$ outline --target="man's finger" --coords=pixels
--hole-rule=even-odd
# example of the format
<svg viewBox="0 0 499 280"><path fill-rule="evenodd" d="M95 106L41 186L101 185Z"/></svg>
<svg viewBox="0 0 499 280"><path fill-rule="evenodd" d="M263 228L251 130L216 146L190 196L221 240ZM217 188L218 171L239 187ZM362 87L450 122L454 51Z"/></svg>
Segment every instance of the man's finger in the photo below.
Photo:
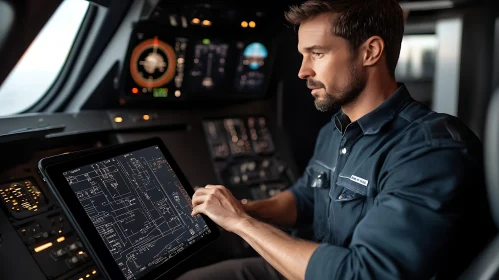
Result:
<svg viewBox="0 0 499 280"><path fill-rule="evenodd" d="M212 190L210 190L203 188L198 189L195 193L194 192L193 198L196 196L204 195L212 192Z"/></svg>
<svg viewBox="0 0 499 280"><path fill-rule="evenodd" d="M220 197L215 194L216 193L209 192L201 195L197 195L195 198L194 195L192 200L194 208L196 206L204 203L218 201L220 204Z"/></svg>
<svg viewBox="0 0 499 280"><path fill-rule="evenodd" d="M214 193L220 193L225 196L229 194L229 193L226 187L221 185L209 185L205 188L209 190L210 190Z"/></svg>
<svg viewBox="0 0 499 280"><path fill-rule="evenodd" d="M204 188L209 189L217 189L221 190L225 189L225 187L221 185L208 185Z"/></svg>
<svg viewBox="0 0 499 280"><path fill-rule="evenodd" d="M204 214L204 212L205 208L203 204L199 205L193 208L193 210L191 214L191 216L195 216L199 214Z"/></svg>
<svg viewBox="0 0 499 280"><path fill-rule="evenodd" d="M208 185L203 188L198 189L195 193L202 194L208 194L216 192L219 190L216 185Z"/></svg>
<svg viewBox="0 0 499 280"><path fill-rule="evenodd" d="M193 207L195 207L205 202L208 195L209 194L199 194L195 196L193 196L192 201Z"/></svg>

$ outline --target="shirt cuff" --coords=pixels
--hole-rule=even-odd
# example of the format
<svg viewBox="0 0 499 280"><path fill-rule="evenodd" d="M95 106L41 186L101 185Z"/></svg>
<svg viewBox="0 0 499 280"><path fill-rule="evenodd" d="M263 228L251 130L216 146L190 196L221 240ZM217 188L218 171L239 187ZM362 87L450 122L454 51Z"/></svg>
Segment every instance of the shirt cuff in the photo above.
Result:
<svg viewBox="0 0 499 280"><path fill-rule="evenodd" d="M343 279L345 275L341 275L338 273L347 257L351 253L351 249L331 245L326 243L322 243L314 252L309 261L306 270L305 276L305 280L310 279L331 279L329 280L338 279Z"/></svg>

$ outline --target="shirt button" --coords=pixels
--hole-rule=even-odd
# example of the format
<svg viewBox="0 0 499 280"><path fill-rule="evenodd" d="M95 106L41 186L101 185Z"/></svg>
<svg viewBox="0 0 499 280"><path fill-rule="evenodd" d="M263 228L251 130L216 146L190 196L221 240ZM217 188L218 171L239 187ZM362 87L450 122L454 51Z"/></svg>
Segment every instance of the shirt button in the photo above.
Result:
<svg viewBox="0 0 499 280"><path fill-rule="evenodd" d="M343 154L343 155L347 153L347 149L345 147L341 149L341 154Z"/></svg>

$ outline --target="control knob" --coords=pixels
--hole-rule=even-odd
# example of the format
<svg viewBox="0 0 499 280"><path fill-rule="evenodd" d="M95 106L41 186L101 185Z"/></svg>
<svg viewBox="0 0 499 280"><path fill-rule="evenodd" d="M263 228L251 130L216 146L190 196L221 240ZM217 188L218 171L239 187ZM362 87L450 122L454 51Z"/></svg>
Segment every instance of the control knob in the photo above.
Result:
<svg viewBox="0 0 499 280"><path fill-rule="evenodd" d="M66 254L66 251L63 249L59 249L58 251L57 249L56 255L60 257Z"/></svg>

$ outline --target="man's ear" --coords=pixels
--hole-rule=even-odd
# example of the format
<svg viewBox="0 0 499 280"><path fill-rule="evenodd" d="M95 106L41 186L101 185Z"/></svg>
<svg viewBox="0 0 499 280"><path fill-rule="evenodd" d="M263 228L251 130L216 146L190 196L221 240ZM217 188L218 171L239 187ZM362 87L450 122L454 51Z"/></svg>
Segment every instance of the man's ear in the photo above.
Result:
<svg viewBox="0 0 499 280"><path fill-rule="evenodd" d="M385 46L384 41L381 37L377 36L373 36L368 39L363 45L363 49L365 50L363 60L364 58L363 65L366 66L371 66L376 64L381 58L383 54Z"/></svg>

